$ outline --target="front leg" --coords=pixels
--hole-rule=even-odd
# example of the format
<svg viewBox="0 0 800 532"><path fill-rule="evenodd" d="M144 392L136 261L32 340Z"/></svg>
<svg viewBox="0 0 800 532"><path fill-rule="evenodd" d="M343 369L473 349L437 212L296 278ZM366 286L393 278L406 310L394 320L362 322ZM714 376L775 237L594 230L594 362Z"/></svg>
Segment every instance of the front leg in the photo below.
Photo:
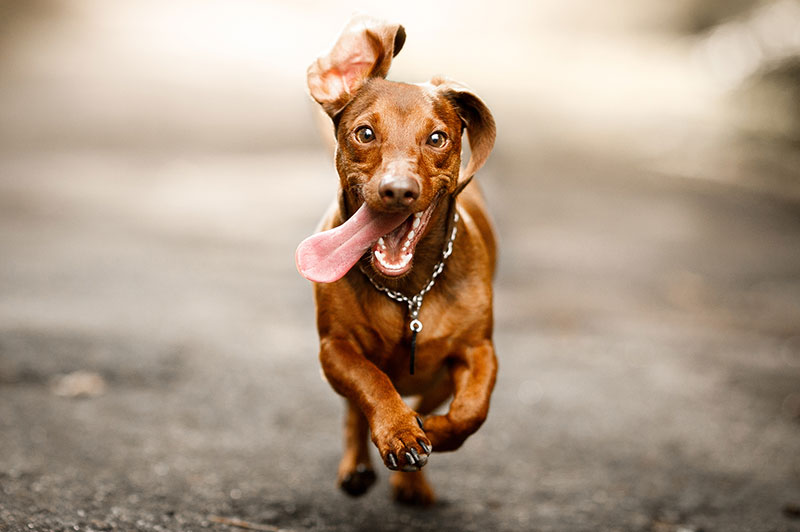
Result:
<svg viewBox="0 0 800 532"><path fill-rule="evenodd" d="M324 374L334 390L359 408L368 422L373 442L377 447L385 465L391 470L416 471L426 465L431 449L431 443L422 428L421 420L413 410L408 407L397 392L387 375L355 349L351 342L341 339L323 338L321 342L320 361Z"/></svg>
<svg viewBox="0 0 800 532"><path fill-rule="evenodd" d="M448 451L458 449L470 434L475 432L482 425L488 413L491 393L495 384L497 369L497 362L493 345L491 340L486 340L480 345L468 348L452 359L450 370L453 386L453 399L446 415L439 415L426 418L424 428L436 451Z"/></svg>

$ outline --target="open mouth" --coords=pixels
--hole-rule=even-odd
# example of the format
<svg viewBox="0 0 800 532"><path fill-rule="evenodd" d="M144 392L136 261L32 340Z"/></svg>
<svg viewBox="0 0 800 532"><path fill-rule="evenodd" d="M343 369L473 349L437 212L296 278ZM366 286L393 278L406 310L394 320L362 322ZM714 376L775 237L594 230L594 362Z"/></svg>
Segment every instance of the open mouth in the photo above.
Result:
<svg viewBox="0 0 800 532"><path fill-rule="evenodd" d="M400 277L411 269L416 246L425 233L437 203L435 199L428 208L419 213L385 213L373 210L364 202L352 215L337 226L311 235L299 244L295 253L295 260L299 271L305 278L318 283L333 283L344 277L357 262L369 252L374 270L387 277Z"/></svg>
<svg viewBox="0 0 800 532"><path fill-rule="evenodd" d="M381 237L371 248L373 258L372 263L378 272L388 277L396 277L404 275L411 269L416 246L425 232L429 223L436 205L437 201L433 201L429 207L423 211L412 214L394 230Z"/></svg>

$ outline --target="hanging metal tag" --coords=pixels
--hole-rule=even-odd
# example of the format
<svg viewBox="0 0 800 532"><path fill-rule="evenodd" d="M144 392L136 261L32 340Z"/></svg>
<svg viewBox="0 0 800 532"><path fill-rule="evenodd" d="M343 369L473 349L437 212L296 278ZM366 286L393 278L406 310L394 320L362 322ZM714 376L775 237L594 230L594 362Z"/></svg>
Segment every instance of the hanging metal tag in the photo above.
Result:
<svg viewBox="0 0 800 532"><path fill-rule="evenodd" d="M415 368L415 359L416 343L417 335L422 329L422 323L417 319L413 319L410 324L410 328L412 332L410 347L410 374L414 376Z"/></svg>

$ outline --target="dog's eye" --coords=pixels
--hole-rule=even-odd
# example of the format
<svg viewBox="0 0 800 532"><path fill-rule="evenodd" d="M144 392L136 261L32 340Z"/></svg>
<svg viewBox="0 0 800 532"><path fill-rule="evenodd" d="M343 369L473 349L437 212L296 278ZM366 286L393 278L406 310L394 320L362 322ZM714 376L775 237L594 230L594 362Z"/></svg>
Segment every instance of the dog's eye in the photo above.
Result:
<svg viewBox="0 0 800 532"><path fill-rule="evenodd" d="M437 131L428 136L427 144L436 148L442 148L446 142L447 138L445 134L441 131Z"/></svg>
<svg viewBox="0 0 800 532"><path fill-rule="evenodd" d="M375 135L372 129L366 126L362 126L357 129L355 133L357 138L359 142L364 143L369 143L375 139Z"/></svg>

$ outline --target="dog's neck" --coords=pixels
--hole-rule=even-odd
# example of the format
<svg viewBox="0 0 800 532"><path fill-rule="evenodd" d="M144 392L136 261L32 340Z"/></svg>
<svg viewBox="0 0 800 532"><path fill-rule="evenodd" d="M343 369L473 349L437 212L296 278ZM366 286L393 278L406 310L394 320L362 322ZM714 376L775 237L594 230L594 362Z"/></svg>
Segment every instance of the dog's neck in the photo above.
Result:
<svg viewBox="0 0 800 532"><path fill-rule="evenodd" d="M411 270L406 274L398 278L387 277L379 274L371 264L372 253L368 252L350 272L347 277L360 284L369 281L362 276L367 275L377 283L391 290L397 291L410 297L416 294L426 286L430 280L436 265L442 258L442 253L448 237L452 228L452 220L456 203L456 196L444 193L438 200L425 234L416 246ZM339 202L339 212L340 222L346 221L358 208L358 200L355 192L340 191Z"/></svg>

